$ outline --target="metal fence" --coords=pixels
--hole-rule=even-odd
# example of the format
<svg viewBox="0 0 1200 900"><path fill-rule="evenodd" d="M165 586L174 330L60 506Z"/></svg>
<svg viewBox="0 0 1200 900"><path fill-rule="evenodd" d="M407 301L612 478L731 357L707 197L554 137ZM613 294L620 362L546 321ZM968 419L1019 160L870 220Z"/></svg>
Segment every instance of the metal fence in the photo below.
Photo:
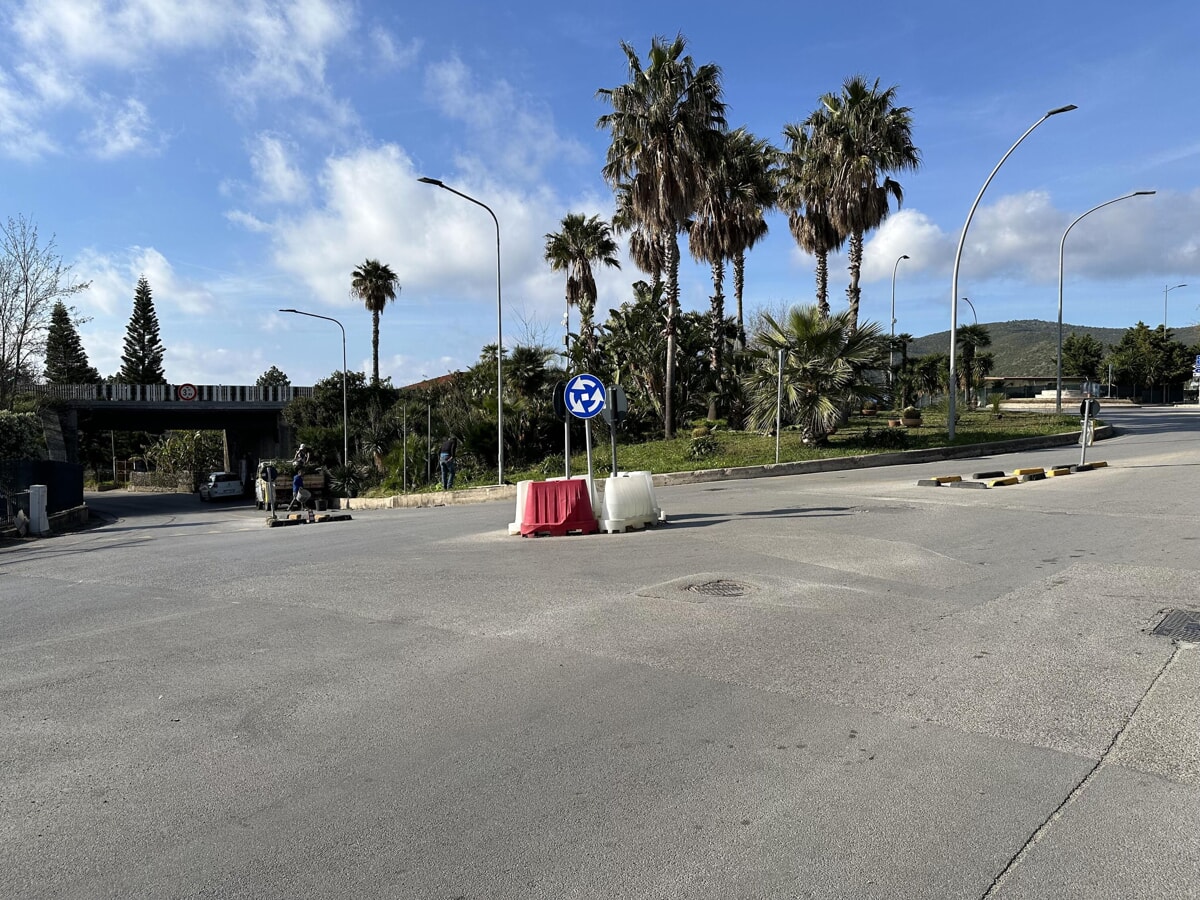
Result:
<svg viewBox="0 0 1200 900"><path fill-rule="evenodd" d="M191 384L167 385L141 385L117 383L66 385L27 382L19 385L18 392L71 401L99 402L104 401L130 402L198 402L245 403L286 403L299 397L311 397L314 389L310 387L288 386L261 387L254 385L195 385Z"/></svg>

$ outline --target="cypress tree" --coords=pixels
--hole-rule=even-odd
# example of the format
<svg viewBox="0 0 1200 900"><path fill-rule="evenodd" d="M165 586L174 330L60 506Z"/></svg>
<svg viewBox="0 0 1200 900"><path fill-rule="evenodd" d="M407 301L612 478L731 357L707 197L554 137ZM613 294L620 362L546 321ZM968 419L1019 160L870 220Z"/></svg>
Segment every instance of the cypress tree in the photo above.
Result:
<svg viewBox="0 0 1200 900"><path fill-rule="evenodd" d="M150 286L143 275L139 279L135 293L133 311L127 328L122 359L122 365L118 378L121 382L132 384L165 384L166 380L162 365L164 350L160 337L158 320L153 304Z"/></svg>
<svg viewBox="0 0 1200 900"><path fill-rule="evenodd" d="M53 307L46 343L44 376L50 384L95 384L101 381L98 371L91 366L67 307L62 301L57 301Z"/></svg>

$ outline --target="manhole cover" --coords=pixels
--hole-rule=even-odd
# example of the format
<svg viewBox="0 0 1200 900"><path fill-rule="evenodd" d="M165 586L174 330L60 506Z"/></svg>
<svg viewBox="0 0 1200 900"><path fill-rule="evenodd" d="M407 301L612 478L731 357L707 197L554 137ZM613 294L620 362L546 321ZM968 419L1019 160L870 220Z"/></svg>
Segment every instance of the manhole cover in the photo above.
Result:
<svg viewBox="0 0 1200 900"><path fill-rule="evenodd" d="M1160 623L1150 632L1155 635L1190 641L1200 642L1200 612L1181 610L1170 610Z"/></svg>
<svg viewBox="0 0 1200 900"><path fill-rule="evenodd" d="M716 580L688 585L686 589L691 592L708 596L729 597L743 596L748 593L750 589L748 585L733 581L725 580Z"/></svg>

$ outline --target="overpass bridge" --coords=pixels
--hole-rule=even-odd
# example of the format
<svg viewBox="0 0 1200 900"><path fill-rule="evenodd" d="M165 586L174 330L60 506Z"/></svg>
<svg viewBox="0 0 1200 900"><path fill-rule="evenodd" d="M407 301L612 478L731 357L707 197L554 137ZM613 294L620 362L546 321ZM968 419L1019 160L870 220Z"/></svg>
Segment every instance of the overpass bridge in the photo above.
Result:
<svg viewBox="0 0 1200 900"><path fill-rule="evenodd" d="M59 401L44 407L43 420L51 459L79 463L78 431L93 433L107 431L138 431L159 432L176 429L220 430L226 433L226 467L237 471L236 461L248 460L252 466L258 458L278 456L290 451L291 433L280 417L283 409L292 399L313 396L313 387L281 386L179 384L157 385L117 384L54 385L33 383L20 386L20 391Z"/></svg>

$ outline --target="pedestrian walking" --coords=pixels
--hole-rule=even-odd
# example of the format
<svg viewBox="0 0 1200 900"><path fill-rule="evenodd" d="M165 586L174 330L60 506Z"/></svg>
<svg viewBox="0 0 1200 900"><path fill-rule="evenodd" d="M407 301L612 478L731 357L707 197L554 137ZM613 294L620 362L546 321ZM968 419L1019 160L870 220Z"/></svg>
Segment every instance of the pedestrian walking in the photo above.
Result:
<svg viewBox="0 0 1200 900"><path fill-rule="evenodd" d="M457 437L450 435L442 445L439 455L439 465L441 480L441 486L444 491L452 489L456 469Z"/></svg>

